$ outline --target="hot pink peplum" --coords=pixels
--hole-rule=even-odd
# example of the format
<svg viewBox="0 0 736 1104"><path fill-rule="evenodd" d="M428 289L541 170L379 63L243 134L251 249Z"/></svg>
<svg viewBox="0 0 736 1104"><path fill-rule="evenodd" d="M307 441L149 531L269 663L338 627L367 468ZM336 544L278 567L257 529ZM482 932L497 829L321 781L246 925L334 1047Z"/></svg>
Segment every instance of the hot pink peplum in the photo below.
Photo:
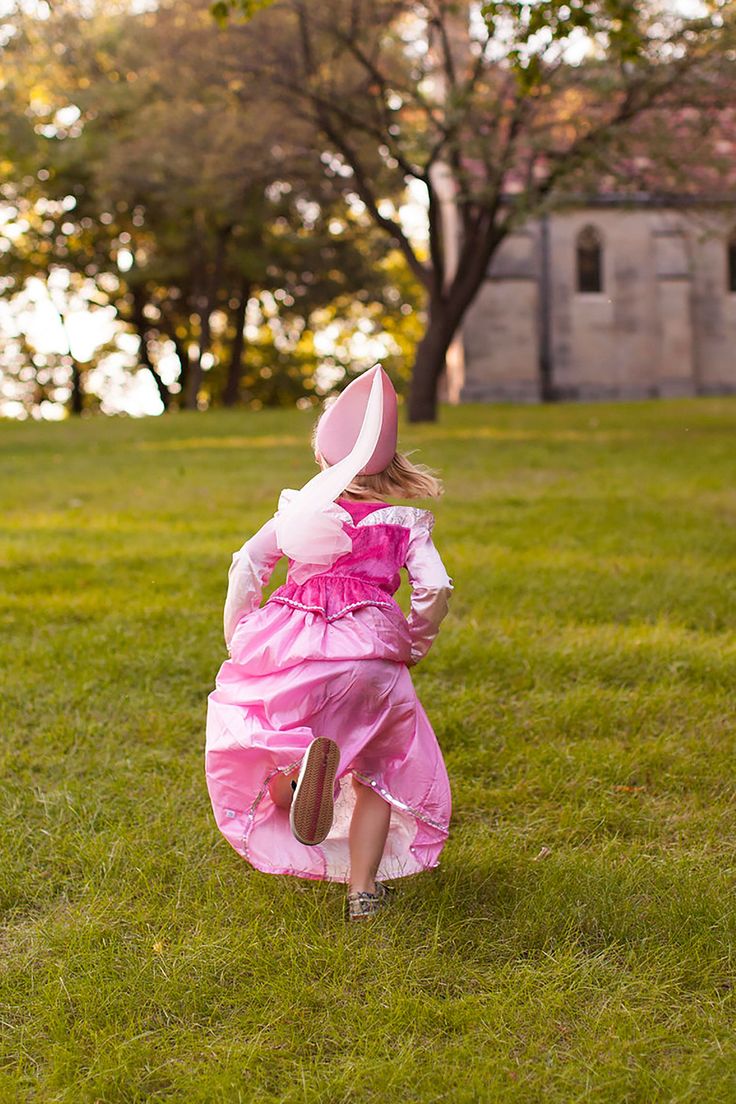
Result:
<svg viewBox="0 0 736 1104"><path fill-rule="evenodd" d="M289 579L258 609L262 589L280 556L271 521L235 555L225 621L231 657L222 665L208 703L206 762L207 782L218 826L235 849L260 871L347 882L349 875L348 832L356 784L372 785L391 806L390 832L377 877L388 880L435 867L447 836L451 805L449 783L439 744L415 692L408 666L423 658L435 637L452 585L431 540L432 514L412 508L339 500L336 505L353 550L299 584ZM273 805L267 785L276 772L293 770L315 736L330 736L340 747L334 824L323 844L310 848L292 836L287 812ZM412 610L407 620L394 598L404 566L412 583Z"/></svg>

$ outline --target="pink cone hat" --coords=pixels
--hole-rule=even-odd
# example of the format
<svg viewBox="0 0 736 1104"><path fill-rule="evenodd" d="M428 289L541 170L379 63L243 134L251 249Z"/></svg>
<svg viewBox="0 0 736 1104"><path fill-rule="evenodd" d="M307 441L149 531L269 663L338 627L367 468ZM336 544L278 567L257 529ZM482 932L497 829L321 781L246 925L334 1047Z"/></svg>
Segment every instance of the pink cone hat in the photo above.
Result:
<svg viewBox="0 0 736 1104"><path fill-rule="evenodd" d="M289 576L299 582L328 567L352 548L352 540L344 528L345 512L335 505L335 500L359 473L374 474L384 470L395 454L397 439L397 398L393 386L379 364L349 385L322 417L317 428L316 447L328 465L298 491L289 493L275 515L278 548L293 561Z"/></svg>
<svg viewBox="0 0 736 1104"><path fill-rule="evenodd" d="M381 381L383 410L381 427L378 441L370 458L358 474L376 474L386 470L396 452L398 429L398 414L397 395L388 376L379 364L352 381L322 416L318 424L315 447L330 466L336 464L350 453L357 441L363 422L374 378L378 375Z"/></svg>

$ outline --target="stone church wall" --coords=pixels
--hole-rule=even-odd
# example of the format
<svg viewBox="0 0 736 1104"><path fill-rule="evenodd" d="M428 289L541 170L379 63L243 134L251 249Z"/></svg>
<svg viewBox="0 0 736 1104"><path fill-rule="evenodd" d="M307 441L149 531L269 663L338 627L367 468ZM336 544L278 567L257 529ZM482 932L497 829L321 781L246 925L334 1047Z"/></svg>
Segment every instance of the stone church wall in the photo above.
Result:
<svg viewBox="0 0 736 1104"><path fill-rule="evenodd" d="M600 205L552 213L544 228L538 220L510 236L493 259L486 282L470 310L463 329L464 375L460 401L538 401L542 396L540 365L545 353L550 367L550 388L554 397L576 399L630 398L736 392L736 293L729 291L727 241L736 220L736 212L643 206ZM601 291L578 290L577 245L580 232L593 226L601 243Z"/></svg>

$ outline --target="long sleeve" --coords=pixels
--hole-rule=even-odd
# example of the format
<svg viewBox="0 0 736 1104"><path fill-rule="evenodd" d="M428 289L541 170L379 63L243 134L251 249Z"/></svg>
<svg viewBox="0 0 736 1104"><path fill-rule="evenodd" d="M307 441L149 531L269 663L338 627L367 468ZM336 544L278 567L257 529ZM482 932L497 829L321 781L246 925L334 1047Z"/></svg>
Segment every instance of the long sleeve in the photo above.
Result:
<svg viewBox="0 0 736 1104"><path fill-rule="evenodd" d="M434 520L430 512L423 512L417 525L413 528L406 558L406 565L412 589L410 613L408 619L411 638L411 665L415 664L425 657L438 633L440 624L448 612L448 602L453 584L431 539L431 530Z"/></svg>
<svg viewBox="0 0 736 1104"><path fill-rule="evenodd" d="M272 518L233 555L228 577L228 588L224 611L224 632L226 645L229 650L236 626L243 615L252 611L260 605L263 590L282 554L276 545L275 522Z"/></svg>

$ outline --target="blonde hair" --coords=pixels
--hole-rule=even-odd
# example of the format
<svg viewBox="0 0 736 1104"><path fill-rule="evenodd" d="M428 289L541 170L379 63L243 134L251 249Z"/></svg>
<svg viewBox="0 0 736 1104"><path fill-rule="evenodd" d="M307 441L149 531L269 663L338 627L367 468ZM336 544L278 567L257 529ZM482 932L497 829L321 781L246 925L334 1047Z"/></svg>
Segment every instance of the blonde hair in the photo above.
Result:
<svg viewBox="0 0 736 1104"><path fill-rule="evenodd" d="M433 470L422 464L413 464L404 453L396 452L388 467L378 474L359 475L349 484L344 493L349 497L362 500L371 500L389 498L409 499L431 497L439 497L444 491L442 483Z"/></svg>
<svg viewBox="0 0 736 1104"><path fill-rule="evenodd" d="M425 465L412 463L404 453L396 452L388 466L379 473L367 475L359 475L345 488L344 495L351 498L366 501L381 500L387 498L411 498L440 497L444 492L443 484L434 471ZM313 445L317 461L323 469L329 465L316 448L316 426L313 438Z"/></svg>

